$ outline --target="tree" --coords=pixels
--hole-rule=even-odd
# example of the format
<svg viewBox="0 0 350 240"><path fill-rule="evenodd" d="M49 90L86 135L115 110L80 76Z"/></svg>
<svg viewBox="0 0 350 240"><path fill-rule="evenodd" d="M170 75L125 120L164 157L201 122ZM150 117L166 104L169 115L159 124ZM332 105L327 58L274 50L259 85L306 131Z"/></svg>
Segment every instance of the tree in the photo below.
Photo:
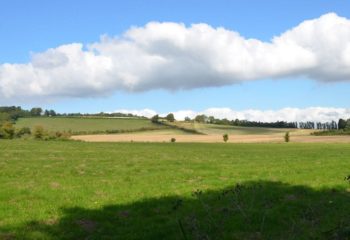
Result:
<svg viewBox="0 0 350 240"><path fill-rule="evenodd" d="M195 121L201 123L205 123L207 120L207 116L205 115L198 115L195 117Z"/></svg>
<svg viewBox="0 0 350 240"><path fill-rule="evenodd" d="M214 124L216 119L212 116L209 116L208 118L208 122L212 124Z"/></svg>
<svg viewBox="0 0 350 240"><path fill-rule="evenodd" d="M186 122L190 122L192 120L188 117L184 117L186 118L184 119Z"/></svg>
<svg viewBox="0 0 350 240"><path fill-rule="evenodd" d="M228 134L224 134L223 137L223 141L226 143L229 139L229 138Z"/></svg>
<svg viewBox="0 0 350 240"><path fill-rule="evenodd" d="M338 128L341 129L345 129L347 124L347 121L343 119L339 119L338 124Z"/></svg>
<svg viewBox="0 0 350 240"><path fill-rule="evenodd" d="M169 113L166 117L166 119L170 122L174 122L175 120L174 114L173 113Z"/></svg>
<svg viewBox="0 0 350 240"><path fill-rule="evenodd" d="M35 107L31 109L30 112L31 116L40 116L43 111L42 108L38 107Z"/></svg>
<svg viewBox="0 0 350 240"><path fill-rule="evenodd" d="M152 117L151 120L153 123L159 123L159 115L156 115Z"/></svg>
<svg viewBox="0 0 350 240"><path fill-rule="evenodd" d="M55 111L54 110L50 110L49 113L50 116L56 116L57 115Z"/></svg>

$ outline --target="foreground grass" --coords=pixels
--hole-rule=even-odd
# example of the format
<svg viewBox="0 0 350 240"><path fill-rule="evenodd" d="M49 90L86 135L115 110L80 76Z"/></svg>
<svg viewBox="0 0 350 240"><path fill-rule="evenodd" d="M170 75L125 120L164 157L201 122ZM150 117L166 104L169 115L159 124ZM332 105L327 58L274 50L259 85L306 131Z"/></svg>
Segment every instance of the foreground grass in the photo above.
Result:
<svg viewBox="0 0 350 240"><path fill-rule="evenodd" d="M85 132L89 133L93 132L113 130L119 130L123 131L130 130L128 131L143 129L164 129L165 127L161 125L152 123L149 119L117 118L95 118L73 117L41 117L39 118L20 118L16 123L16 128L27 127L32 128L35 126L39 125L43 126L46 130L53 131L73 131L74 133Z"/></svg>
<svg viewBox="0 0 350 240"><path fill-rule="evenodd" d="M348 239L350 231L350 204L349 185L344 179L350 172L350 145L340 144L238 144L104 143L22 141L0 141L0 239L220 239Z"/></svg>

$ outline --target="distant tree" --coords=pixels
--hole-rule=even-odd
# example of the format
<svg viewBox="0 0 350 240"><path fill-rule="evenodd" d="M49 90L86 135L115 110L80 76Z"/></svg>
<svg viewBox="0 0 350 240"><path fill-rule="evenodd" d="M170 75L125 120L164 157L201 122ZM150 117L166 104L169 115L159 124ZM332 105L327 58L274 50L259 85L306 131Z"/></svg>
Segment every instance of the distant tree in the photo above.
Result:
<svg viewBox="0 0 350 240"><path fill-rule="evenodd" d="M57 115L55 111L54 110L50 110L49 113L50 116L56 116Z"/></svg>
<svg viewBox="0 0 350 240"><path fill-rule="evenodd" d="M216 120L213 116L209 116L208 118L208 122L213 124L214 122L215 124L215 120Z"/></svg>
<svg viewBox="0 0 350 240"><path fill-rule="evenodd" d="M166 119L170 122L174 122L175 120L174 114L173 113L169 113L166 117Z"/></svg>
<svg viewBox="0 0 350 240"><path fill-rule="evenodd" d="M42 108L38 107L34 107L36 108L32 108L30 111L31 116L40 116L41 115L43 111Z"/></svg>
<svg viewBox="0 0 350 240"><path fill-rule="evenodd" d="M229 139L229 138L228 134L224 134L223 137L223 141L226 143Z"/></svg>
<svg viewBox="0 0 350 240"><path fill-rule="evenodd" d="M186 116L184 120L187 122L191 121L191 118L187 117Z"/></svg>
<svg viewBox="0 0 350 240"><path fill-rule="evenodd" d="M159 115L154 115L151 119L152 122L155 123L159 123Z"/></svg>
<svg viewBox="0 0 350 240"><path fill-rule="evenodd" d="M341 129L345 129L347 124L347 121L343 119L339 119L338 124L338 128Z"/></svg>
<svg viewBox="0 0 350 240"><path fill-rule="evenodd" d="M44 116L50 116L50 114L49 110L45 110L44 112Z"/></svg>
<svg viewBox="0 0 350 240"><path fill-rule="evenodd" d="M201 123L205 123L207 120L207 116L205 115L198 115L195 117L195 121Z"/></svg>

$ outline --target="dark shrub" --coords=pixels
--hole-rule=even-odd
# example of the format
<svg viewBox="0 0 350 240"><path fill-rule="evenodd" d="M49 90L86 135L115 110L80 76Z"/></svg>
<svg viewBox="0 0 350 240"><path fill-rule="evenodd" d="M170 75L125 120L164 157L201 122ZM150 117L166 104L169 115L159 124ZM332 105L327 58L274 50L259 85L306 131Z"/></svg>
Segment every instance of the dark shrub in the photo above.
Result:
<svg viewBox="0 0 350 240"><path fill-rule="evenodd" d="M229 138L228 134L224 134L223 137L223 141L226 142L230 139Z"/></svg>
<svg viewBox="0 0 350 240"><path fill-rule="evenodd" d="M284 138L285 142L289 142L290 140L290 133L288 132L286 132L284 136Z"/></svg>

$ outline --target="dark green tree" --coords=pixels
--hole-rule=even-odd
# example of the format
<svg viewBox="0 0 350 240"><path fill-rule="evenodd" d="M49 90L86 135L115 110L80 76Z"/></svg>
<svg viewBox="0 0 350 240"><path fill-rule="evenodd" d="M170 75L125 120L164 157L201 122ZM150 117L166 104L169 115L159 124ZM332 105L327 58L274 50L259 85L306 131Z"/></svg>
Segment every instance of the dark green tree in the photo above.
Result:
<svg viewBox="0 0 350 240"><path fill-rule="evenodd" d="M205 115L198 115L195 117L195 121L201 123L205 123L207 121L208 117Z"/></svg>
<svg viewBox="0 0 350 240"><path fill-rule="evenodd" d="M151 121L154 123L159 123L159 115L158 114L156 115L151 118Z"/></svg>
<svg viewBox="0 0 350 240"><path fill-rule="evenodd" d="M43 111L42 108L38 107L35 107L31 109L30 112L31 116L40 116L41 115Z"/></svg>
<svg viewBox="0 0 350 240"><path fill-rule="evenodd" d="M174 122L175 120L174 114L173 113L169 113L166 117L166 119L170 122Z"/></svg>
<svg viewBox="0 0 350 240"><path fill-rule="evenodd" d="M55 111L54 110L50 110L49 113L50 116L56 116L57 115Z"/></svg>
<svg viewBox="0 0 350 240"><path fill-rule="evenodd" d="M345 128L347 124L346 120L343 119L339 119L338 124L338 128L341 129L345 129Z"/></svg>

